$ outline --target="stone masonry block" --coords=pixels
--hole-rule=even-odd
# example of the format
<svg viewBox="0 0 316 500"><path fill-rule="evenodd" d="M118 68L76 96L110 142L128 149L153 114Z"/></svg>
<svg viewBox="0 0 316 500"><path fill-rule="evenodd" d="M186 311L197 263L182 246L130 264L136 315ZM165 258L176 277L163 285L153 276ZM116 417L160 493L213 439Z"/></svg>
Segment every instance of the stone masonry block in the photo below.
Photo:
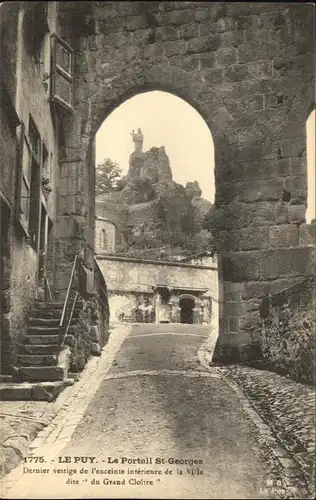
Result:
<svg viewBox="0 0 316 500"><path fill-rule="evenodd" d="M110 36L117 36L115 47L120 48L130 44L131 42L138 47L146 44L149 43L150 37L152 36L153 30L150 28L146 28L144 29L135 31L134 33L128 33L130 36L130 40L126 40L128 39L122 37L121 34L113 34ZM157 39L157 37L154 38Z"/></svg>
<svg viewBox="0 0 316 500"><path fill-rule="evenodd" d="M251 204L247 204L247 209L252 212L252 216L251 221L249 225L254 226L258 226L269 225L274 223L276 217L275 212L275 203L271 201L264 201L262 202L258 202Z"/></svg>
<svg viewBox="0 0 316 500"><path fill-rule="evenodd" d="M265 297L268 293L269 289L269 282L249 281L245 283L241 292L241 298L245 300L249 300L255 298L261 298Z"/></svg>
<svg viewBox="0 0 316 500"><path fill-rule="evenodd" d="M210 27L210 31L216 33L223 33L229 31L231 31L235 29L235 23L234 19L227 17L222 17L211 23Z"/></svg>
<svg viewBox="0 0 316 500"><path fill-rule="evenodd" d="M199 60L197 56L193 54L192 56L186 56L182 58L182 68L187 71L198 71L199 67Z"/></svg>
<svg viewBox="0 0 316 500"><path fill-rule="evenodd" d="M216 66L217 60L216 56L216 52L211 52L211 53L199 55L199 59L202 70L204 68L213 68Z"/></svg>
<svg viewBox="0 0 316 500"><path fill-rule="evenodd" d="M316 245L316 223L311 223L313 224L304 224L300 225L299 230L299 243L301 246Z"/></svg>
<svg viewBox="0 0 316 500"><path fill-rule="evenodd" d="M155 44L146 45L139 54L145 59L153 59L155 60L162 57L164 53L164 47L162 44L158 43L153 43Z"/></svg>
<svg viewBox="0 0 316 500"><path fill-rule="evenodd" d="M166 56L171 56L179 54L184 54L186 51L186 42L184 41L178 40L180 41L175 41L165 42L164 47Z"/></svg>
<svg viewBox="0 0 316 500"><path fill-rule="evenodd" d="M289 159L282 159L278 160L276 159L266 160L256 161L244 163L244 180L261 180L276 178L280 178L290 173L290 164Z"/></svg>
<svg viewBox="0 0 316 500"><path fill-rule="evenodd" d="M125 27L127 31L134 31L140 28L144 28L148 27L148 24L146 18L143 16L130 16L126 18L126 20Z"/></svg>
<svg viewBox="0 0 316 500"><path fill-rule="evenodd" d="M307 162L306 157L293 157L291 158L290 159L290 175L293 176L297 176L306 175L307 171Z"/></svg>
<svg viewBox="0 0 316 500"><path fill-rule="evenodd" d="M287 224L289 221L289 208L288 203L287 203L283 201L280 201L275 204L275 223L278 224Z"/></svg>
<svg viewBox="0 0 316 500"><path fill-rule="evenodd" d="M306 221L306 209L305 205L291 205L288 207L289 213L289 222L292 223L305 223Z"/></svg>
<svg viewBox="0 0 316 500"><path fill-rule="evenodd" d="M195 21L195 12L192 10L181 10L177 11L169 12L164 16L164 21L165 25L169 25L180 26L180 25L189 23Z"/></svg>
<svg viewBox="0 0 316 500"><path fill-rule="evenodd" d="M246 313L247 309L246 304L245 302L225 302L224 305L224 313L225 317L226 315L230 317L236 317L242 316Z"/></svg>
<svg viewBox="0 0 316 500"><path fill-rule="evenodd" d="M188 42L187 53L200 53L211 52L215 51L219 48L220 42L220 37L217 35L209 35L207 36L201 36L194 38L189 39Z"/></svg>
<svg viewBox="0 0 316 500"><path fill-rule="evenodd" d="M298 200L306 200L307 194L307 175L294 175L296 176L287 177L284 183L284 187L291 195L291 202L293 205L295 200L299 202L294 204L301 204Z"/></svg>
<svg viewBox="0 0 316 500"><path fill-rule="evenodd" d="M235 64L228 66L225 70L225 81L234 82L245 80L259 80L273 77L273 67L271 61L256 61L245 64Z"/></svg>
<svg viewBox="0 0 316 500"><path fill-rule="evenodd" d="M261 278L265 280L285 277L306 276L310 273L314 258L314 254L313 249L309 247L301 248L297 248L279 249L263 251L260 256Z"/></svg>
<svg viewBox="0 0 316 500"><path fill-rule="evenodd" d="M299 231L297 226L292 224L293 225L283 225L271 226L269 229L269 242L271 247L286 247L297 246L299 241L298 237L299 235Z"/></svg>
<svg viewBox="0 0 316 500"><path fill-rule="evenodd" d="M219 48L216 53L217 57L217 64L220 66L227 66L236 63L237 59L237 49L235 48Z"/></svg>
<svg viewBox="0 0 316 500"><path fill-rule="evenodd" d="M240 200L247 203L251 203L257 201L263 201L276 200L281 199L283 190L283 179L272 179L274 180L251 181L247 181L247 183L238 184L234 187L236 187L236 192Z"/></svg>
<svg viewBox="0 0 316 500"><path fill-rule="evenodd" d="M259 259L260 251L254 251L252 252L248 252L230 253L229 256L223 259L223 276L224 280L230 280L234 282L238 282L251 280L255 280L259 279L260 275L260 263Z"/></svg>
<svg viewBox="0 0 316 500"><path fill-rule="evenodd" d="M185 40L194 39L199 36L199 24L195 22L188 24L182 25L176 28L177 31L177 39L181 39ZM176 29L175 28L171 28L174 29Z"/></svg>
<svg viewBox="0 0 316 500"><path fill-rule="evenodd" d="M239 250L253 250L265 248L268 246L268 238L269 230L267 225L262 227L250 227L242 229L236 234L236 238L238 242Z"/></svg>
<svg viewBox="0 0 316 500"><path fill-rule="evenodd" d="M225 71L224 75L225 81L232 82L238 82L244 80L246 80L248 76L248 68L246 64L235 64L226 68L225 67Z"/></svg>
<svg viewBox="0 0 316 500"><path fill-rule="evenodd" d="M155 36L157 41L173 41L178 40L178 34L179 32L177 28L172 26L163 26L155 29ZM196 30L195 32L197 35L197 25L194 25ZM186 39L185 37L180 35L180 38ZM181 30L182 28L185 32L184 27L181 27L180 32L181 34Z"/></svg>
<svg viewBox="0 0 316 500"><path fill-rule="evenodd" d="M210 13L210 9L208 8L201 8L195 10L195 20L199 22L201 22L206 21L209 17Z"/></svg>
<svg viewBox="0 0 316 500"><path fill-rule="evenodd" d="M242 292L244 287L244 283L224 282L223 285L223 292L226 300L229 301L239 301L242 297Z"/></svg>
<svg viewBox="0 0 316 500"><path fill-rule="evenodd" d="M244 33L243 31L239 31L231 30L233 31L229 31L222 33L220 33L220 46L223 47L233 47L238 48L240 44L244 41Z"/></svg>
<svg viewBox="0 0 316 500"><path fill-rule="evenodd" d="M205 79L206 80L211 84L213 85L217 84L221 84L224 80L223 71L221 68L216 68L212 69L206 68L201 71L201 73Z"/></svg>
<svg viewBox="0 0 316 500"><path fill-rule="evenodd" d="M233 332L238 332L239 328L239 322L238 317L229 317L227 318L228 326L228 331Z"/></svg>

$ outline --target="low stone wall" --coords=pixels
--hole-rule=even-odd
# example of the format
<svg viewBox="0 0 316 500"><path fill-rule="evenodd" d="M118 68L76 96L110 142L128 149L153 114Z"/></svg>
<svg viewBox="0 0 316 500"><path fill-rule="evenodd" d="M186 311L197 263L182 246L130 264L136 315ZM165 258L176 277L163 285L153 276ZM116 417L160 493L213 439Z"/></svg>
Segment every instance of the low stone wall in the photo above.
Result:
<svg viewBox="0 0 316 500"><path fill-rule="evenodd" d="M154 293L144 293L140 294L136 292L109 292L109 304L111 313L110 320L113 325L118 322L145 323L151 323L155 322L155 298Z"/></svg>
<svg viewBox="0 0 316 500"><path fill-rule="evenodd" d="M282 291L266 297L261 303L259 308L261 321L260 341L262 354L273 370L288 375L292 378L301 382L314 385L315 381L315 372L316 368L315 357L316 340L315 335L316 313L316 277L310 277Z"/></svg>
<svg viewBox="0 0 316 500"><path fill-rule="evenodd" d="M78 372L83 369L90 355L100 355L102 349L107 342L109 337L109 309L107 285L101 272L95 261L94 272L94 280L93 293L87 294L83 286L81 291L74 310L73 320L65 340L65 344L70 346L71 353L70 368L71 372Z"/></svg>

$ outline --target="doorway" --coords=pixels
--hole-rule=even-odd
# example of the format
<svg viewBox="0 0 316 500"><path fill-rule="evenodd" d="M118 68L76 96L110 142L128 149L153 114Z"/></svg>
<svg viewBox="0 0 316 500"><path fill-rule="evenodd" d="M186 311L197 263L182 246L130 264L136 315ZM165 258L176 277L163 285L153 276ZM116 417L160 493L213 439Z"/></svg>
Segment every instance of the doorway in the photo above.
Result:
<svg viewBox="0 0 316 500"><path fill-rule="evenodd" d="M193 310L195 306L195 301L193 298L189 297L185 297L181 299L180 300L179 304L180 308L180 321L181 323L192 324L194 323L193 312Z"/></svg>

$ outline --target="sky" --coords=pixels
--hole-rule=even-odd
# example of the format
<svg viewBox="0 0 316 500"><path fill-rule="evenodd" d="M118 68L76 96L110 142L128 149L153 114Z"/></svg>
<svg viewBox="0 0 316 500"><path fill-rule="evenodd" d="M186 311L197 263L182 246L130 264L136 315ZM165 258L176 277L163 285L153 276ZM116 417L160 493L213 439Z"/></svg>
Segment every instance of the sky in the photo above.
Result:
<svg viewBox="0 0 316 500"><path fill-rule="evenodd" d="M123 172L122 176L126 174L129 166L129 157L135 148L132 140L131 131L141 128L144 138L143 152L153 147L165 146L166 152L169 158L174 181L184 185L189 181L197 180L202 190L202 196L214 203L215 190L214 171L214 150L212 136L205 122L196 110L180 98L168 93L159 91L153 91L137 95L126 101L111 113L101 126L96 136L96 160L97 164L108 158L118 163Z"/></svg>
<svg viewBox="0 0 316 500"><path fill-rule="evenodd" d="M314 108L307 121L306 125L307 147L307 180L308 184L307 203L306 220L309 224L316 216L316 201L315 197L316 189L315 175L316 165L315 144L316 130L315 126L316 120L316 113Z"/></svg>

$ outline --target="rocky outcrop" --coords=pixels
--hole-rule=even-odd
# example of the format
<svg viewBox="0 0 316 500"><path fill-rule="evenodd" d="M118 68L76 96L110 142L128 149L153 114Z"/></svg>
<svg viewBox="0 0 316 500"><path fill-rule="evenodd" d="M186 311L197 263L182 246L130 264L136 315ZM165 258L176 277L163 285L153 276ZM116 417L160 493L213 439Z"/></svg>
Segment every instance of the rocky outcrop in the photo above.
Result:
<svg viewBox="0 0 316 500"><path fill-rule="evenodd" d="M158 147L153 147L145 153L144 162L142 167L140 171L140 177L146 177L150 179L154 184L160 182L168 182L172 181L172 173L169 158L165 150L165 146Z"/></svg>
<svg viewBox="0 0 316 500"><path fill-rule="evenodd" d="M125 184L121 192L120 202L129 205L148 202L157 198L155 186L160 183L173 183L172 178L172 173L169 158L165 150L165 146L153 147L148 151L144 153L141 151L135 151L130 155L129 164L129 168Z"/></svg>
<svg viewBox="0 0 316 500"><path fill-rule="evenodd" d="M139 152L135 151L130 155L129 162L129 169L127 175L127 182L140 177L140 173L144 163L145 155L143 152Z"/></svg>
<svg viewBox="0 0 316 500"><path fill-rule="evenodd" d="M204 198L200 196L194 196L191 201L192 205L196 208L196 214L201 225L204 218L206 214L207 215L214 206L213 204Z"/></svg>
<svg viewBox="0 0 316 500"><path fill-rule="evenodd" d="M140 203L145 203L151 201L156 198L156 194L150 178L144 177L139 177L133 179L127 183L123 190L121 191L120 202L127 205L132 205Z"/></svg>
<svg viewBox="0 0 316 500"><path fill-rule="evenodd" d="M197 181L193 181L195 182L187 182L185 188L187 195L191 198L197 197L201 197L202 193L202 191Z"/></svg>
<svg viewBox="0 0 316 500"><path fill-rule="evenodd" d="M136 134L132 133L134 142L136 143L134 152L130 155L128 173L117 184L116 191L97 196L96 215L115 223L118 235L116 251L125 253L136 249L148 249L157 245L188 246L188 237L193 245L195 240L190 237L197 236L199 246L204 237L204 233L199 235L204 217L213 206L210 202L201 197L202 191L197 181L188 182L185 187L173 180L170 162L164 146L158 147L153 147L147 151L142 152L143 137L140 131Z"/></svg>

